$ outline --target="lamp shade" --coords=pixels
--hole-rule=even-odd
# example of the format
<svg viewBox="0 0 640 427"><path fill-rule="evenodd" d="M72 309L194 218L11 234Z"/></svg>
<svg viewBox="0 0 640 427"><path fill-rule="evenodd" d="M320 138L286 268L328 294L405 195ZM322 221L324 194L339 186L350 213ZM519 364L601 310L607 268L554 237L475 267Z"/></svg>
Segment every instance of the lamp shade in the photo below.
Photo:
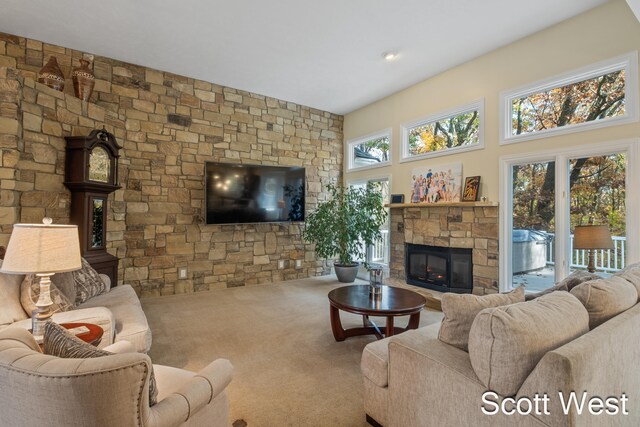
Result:
<svg viewBox="0 0 640 427"><path fill-rule="evenodd" d="M604 225L584 225L575 227L573 247L575 249L614 249L613 242L608 227Z"/></svg>
<svg viewBox="0 0 640 427"><path fill-rule="evenodd" d="M5 257L3 261L1 271L7 273L19 274L42 273L56 273L76 270L81 268L81 260L78 230L76 225L26 224L15 224L7 248Z"/></svg>

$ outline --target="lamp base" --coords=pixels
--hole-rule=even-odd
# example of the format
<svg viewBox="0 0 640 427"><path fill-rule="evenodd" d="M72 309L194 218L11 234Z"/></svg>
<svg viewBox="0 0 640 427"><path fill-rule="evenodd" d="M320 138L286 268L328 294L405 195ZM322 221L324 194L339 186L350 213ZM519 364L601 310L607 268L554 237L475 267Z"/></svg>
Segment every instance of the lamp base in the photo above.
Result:
<svg viewBox="0 0 640 427"><path fill-rule="evenodd" d="M587 270L590 273L595 273L596 269L595 268L595 254L594 249L590 249L589 252L589 256Z"/></svg>
<svg viewBox="0 0 640 427"><path fill-rule="evenodd" d="M35 275L40 278L40 292L38 301L35 303L37 310L32 311L32 334L36 337L41 337L44 332L44 325L51 319L52 315L50 308L53 303L50 297L50 286L51 284L50 277L54 274L49 273Z"/></svg>

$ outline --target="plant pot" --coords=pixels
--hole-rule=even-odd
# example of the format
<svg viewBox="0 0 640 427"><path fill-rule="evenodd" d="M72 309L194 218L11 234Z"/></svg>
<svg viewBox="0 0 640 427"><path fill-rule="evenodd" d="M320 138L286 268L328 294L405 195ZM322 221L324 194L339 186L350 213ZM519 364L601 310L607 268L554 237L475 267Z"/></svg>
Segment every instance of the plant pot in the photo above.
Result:
<svg viewBox="0 0 640 427"><path fill-rule="evenodd" d="M335 272L339 282L346 283L352 283L355 281L358 271L359 267L359 263L355 263L351 265L345 265L334 263Z"/></svg>

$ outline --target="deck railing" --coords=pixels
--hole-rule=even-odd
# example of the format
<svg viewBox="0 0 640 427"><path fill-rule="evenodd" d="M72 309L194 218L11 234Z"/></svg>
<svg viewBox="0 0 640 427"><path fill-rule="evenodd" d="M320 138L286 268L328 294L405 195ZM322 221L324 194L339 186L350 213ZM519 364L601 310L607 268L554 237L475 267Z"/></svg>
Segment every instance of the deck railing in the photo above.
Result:
<svg viewBox="0 0 640 427"><path fill-rule="evenodd" d="M371 261L374 263L385 264L385 265L389 263L389 234L389 230L380 230L382 237L382 239L376 242L372 245L371 254Z"/></svg>
<svg viewBox="0 0 640 427"><path fill-rule="evenodd" d="M597 271L610 272L619 271L625 267L626 249L626 237L622 236L612 236L614 249L608 250L595 250L595 267ZM584 268L586 269L588 264L589 250L577 249L573 249L573 244L574 236L570 235L570 245L572 257L571 262L571 267ZM554 265L554 234L549 233L550 238L547 242L546 261L548 265Z"/></svg>

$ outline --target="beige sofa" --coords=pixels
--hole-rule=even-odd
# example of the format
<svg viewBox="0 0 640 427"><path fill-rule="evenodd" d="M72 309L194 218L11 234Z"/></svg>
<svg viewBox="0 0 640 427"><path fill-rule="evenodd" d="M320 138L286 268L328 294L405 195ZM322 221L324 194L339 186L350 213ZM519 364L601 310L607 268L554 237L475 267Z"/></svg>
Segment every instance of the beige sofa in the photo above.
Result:
<svg viewBox="0 0 640 427"><path fill-rule="evenodd" d="M640 305L636 300L619 314L576 338L544 354L513 397L534 398L536 393L549 395L548 414L508 415L499 411L496 415L485 415L481 410L483 394L489 390L475 372L470 353L438 340L439 323L368 344L363 353L361 366L364 378L364 407L371 424L378 423L386 427L439 426L640 426ZM572 390L580 394L585 390L590 398L594 396L627 398L626 409L629 415L622 415L620 406L618 415L592 415L585 409L581 415L572 405L565 416L558 394L561 390L566 397ZM635 264L621 275L640 291L640 267ZM589 323L597 310L588 305ZM496 402L501 403L506 396L498 396ZM597 303L599 297L594 294L592 299ZM565 322L574 322L574 318L567 318ZM535 337L542 342L546 337Z"/></svg>
<svg viewBox="0 0 640 427"><path fill-rule="evenodd" d="M107 292L92 298L70 311L53 314L53 320L58 323L82 322L96 324L102 327L104 331L103 337L99 347L102 348L115 342L123 340L129 341L137 351L145 353L149 351L151 344L151 332L137 295L130 285L122 285L111 288L109 277L104 275L100 275L107 286ZM20 301L20 285L24 279L24 275L13 275L0 273L0 330L12 325L27 329L31 329L31 322L30 315L23 310Z"/></svg>
<svg viewBox="0 0 640 427"><path fill-rule="evenodd" d="M233 369L229 361L222 359L216 360L196 374L185 370L153 364L158 392L158 403L149 407L149 382L151 362L147 355L135 352L129 352L87 359L64 359L42 354L30 333L21 328L9 327L0 332L0 426L23 427L37 426L70 427L101 426L203 426L218 427L229 426L229 404L227 387L231 380ZM107 349L121 352L123 341Z"/></svg>

